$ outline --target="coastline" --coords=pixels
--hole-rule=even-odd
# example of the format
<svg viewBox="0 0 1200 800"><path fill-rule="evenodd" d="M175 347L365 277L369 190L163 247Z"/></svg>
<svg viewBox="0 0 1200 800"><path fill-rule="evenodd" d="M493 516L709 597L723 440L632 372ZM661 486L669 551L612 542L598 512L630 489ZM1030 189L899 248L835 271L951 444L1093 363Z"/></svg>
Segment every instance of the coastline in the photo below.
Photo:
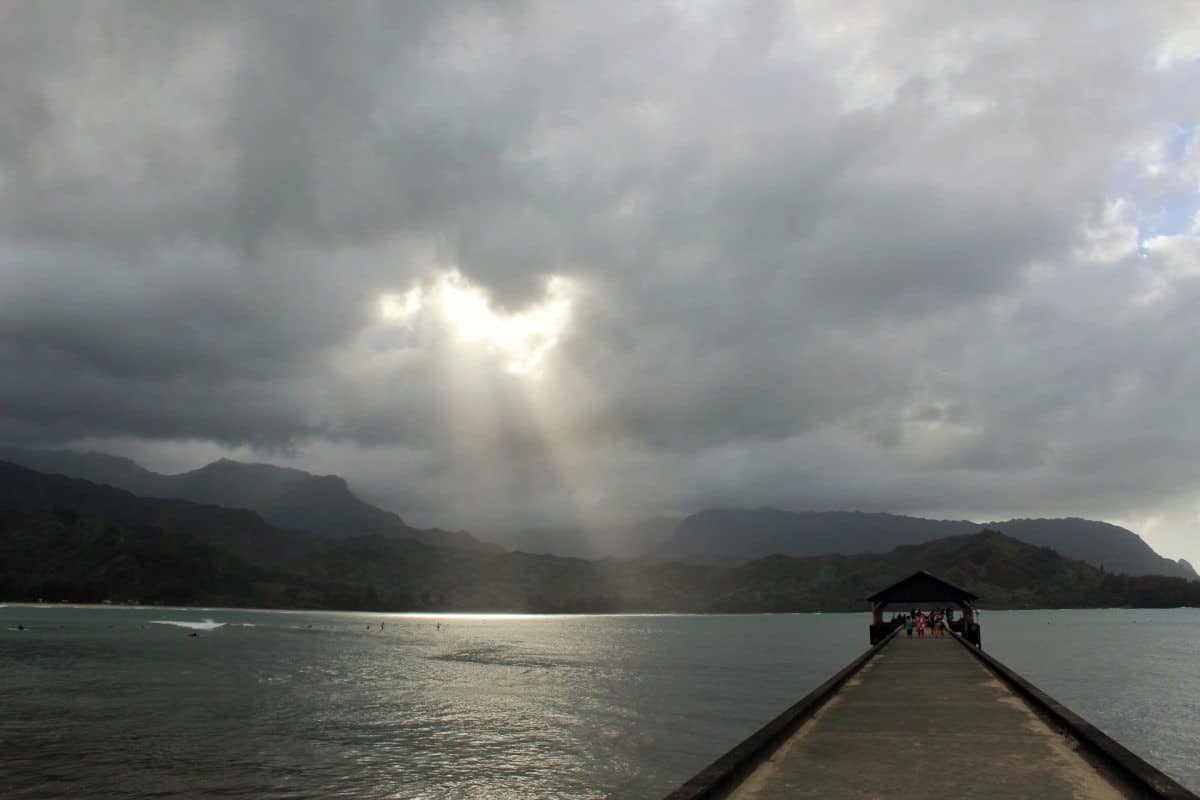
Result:
<svg viewBox="0 0 1200 800"><path fill-rule="evenodd" d="M166 610L187 611L348 614L394 618L540 618L587 618L722 617L846 615L870 616L870 610L772 611L706 612L633 611L623 612L559 612L502 610L452 611L387 611L352 609L262 607L205 605L159 605L104 603L42 603L22 601L0 601L0 608L35 608L40 609L63 608L87 610ZM985 613L1019 613L1087 611L1155 611L1200 610L1200 606L1076 606L998 607L978 606L976 610Z"/></svg>

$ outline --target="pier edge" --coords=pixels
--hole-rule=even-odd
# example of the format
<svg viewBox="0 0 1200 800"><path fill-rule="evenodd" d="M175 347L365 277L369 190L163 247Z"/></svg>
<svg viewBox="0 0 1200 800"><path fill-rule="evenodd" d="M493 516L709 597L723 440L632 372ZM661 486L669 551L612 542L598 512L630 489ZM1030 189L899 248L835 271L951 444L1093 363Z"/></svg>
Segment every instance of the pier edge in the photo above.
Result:
<svg viewBox="0 0 1200 800"><path fill-rule="evenodd" d="M1076 740L1096 762L1113 771L1134 789L1147 793L1148 797L1170 800L1200 800L1197 795L1122 745L991 655L969 643L958 634L953 637L987 668L1063 733Z"/></svg>
<svg viewBox="0 0 1200 800"><path fill-rule="evenodd" d="M835 674L715 761L667 796L664 800L719 800L738 787L743 779L774 753L802 724L810 718L856 673L895 638L901 629L897 627L883 639L858 656Z"/></svg>

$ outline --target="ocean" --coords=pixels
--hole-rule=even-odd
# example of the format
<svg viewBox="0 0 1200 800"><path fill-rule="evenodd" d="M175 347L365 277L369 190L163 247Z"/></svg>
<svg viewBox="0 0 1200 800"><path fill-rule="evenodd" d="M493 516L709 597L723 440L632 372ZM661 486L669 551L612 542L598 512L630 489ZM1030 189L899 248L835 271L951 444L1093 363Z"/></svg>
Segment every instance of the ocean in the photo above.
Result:
<svg viewBox="0 0 1200 800"><path fill-rule="evenodd" d="M826 678L867 647L867 614L546 616L538 615L433 615L12 605L0 608L0 795L9 798L79 797L100 798L248 797L315 798L652 798L664 795ZM1200 609L983 612L983 647L1183 784L1200 791Z"/></svg>

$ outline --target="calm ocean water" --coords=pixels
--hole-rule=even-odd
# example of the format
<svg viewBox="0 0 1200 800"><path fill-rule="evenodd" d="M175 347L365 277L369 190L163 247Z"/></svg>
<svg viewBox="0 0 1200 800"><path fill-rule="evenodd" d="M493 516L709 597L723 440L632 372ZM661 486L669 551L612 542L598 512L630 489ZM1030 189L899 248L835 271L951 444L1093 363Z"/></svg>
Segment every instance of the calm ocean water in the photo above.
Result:
<svg viewBox="0 0 1200 800"><path fill-rule="evenodd" d="M9 606L0 609L0 792L5 797L574 798L660 797L865 649L866 614L711 616L425 616L290 612ZM984 646L1119 740L1192 788L1200 787L1200 610L986 612Z"/></svg>

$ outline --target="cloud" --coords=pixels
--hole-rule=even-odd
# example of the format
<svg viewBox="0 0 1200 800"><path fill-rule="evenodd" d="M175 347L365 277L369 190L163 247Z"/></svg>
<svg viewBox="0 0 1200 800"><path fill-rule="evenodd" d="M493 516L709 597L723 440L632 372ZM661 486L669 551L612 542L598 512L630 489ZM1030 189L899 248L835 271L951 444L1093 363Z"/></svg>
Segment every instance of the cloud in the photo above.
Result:
<svg viewBox="0 0 1200 800"><path fill-rule="evenodd" d="M1178 552L1200 560L1191 520L1200 438L1191 410L1199 398L1195 124L1195 18L1186 4L970 7L767 3L753 5L476 3L206 5L109 3L6 5L0 16L0 398L0 435L23 444L104 443L176 465L184 454L259 454L340 473L418 521L486 528L682 511L716 503L872 508L960 515L1073 514L1145 521Z"/></svg>

